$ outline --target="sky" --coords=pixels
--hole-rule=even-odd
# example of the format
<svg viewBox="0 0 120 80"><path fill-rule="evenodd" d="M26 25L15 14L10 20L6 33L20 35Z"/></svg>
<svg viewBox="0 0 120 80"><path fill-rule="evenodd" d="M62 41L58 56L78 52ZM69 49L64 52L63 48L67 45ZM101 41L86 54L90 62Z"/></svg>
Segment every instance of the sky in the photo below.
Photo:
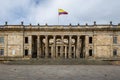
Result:
<svg viewBox="0 0 120 80"><path fill-rule="evenodd" d="M22 20L26 25L31 23L32 24L37 25L38 23L41 25L43 25L47 23L49 25L67 25L71 23L71 24L75 25L79 23L80 24L87 24L85 23L92 24L93 24L94 20L95 22L96 20L97 24L109 24L110 20L111 22L112 20L113 24L117 24L120 23L120 0L0 0L0 24L4 24L6 20L7 22L8 20L8 24L20 24ZM58 9L63 9L68 12L68 15L58 15ZM59 24L58 22L59 19Z"/></svg>

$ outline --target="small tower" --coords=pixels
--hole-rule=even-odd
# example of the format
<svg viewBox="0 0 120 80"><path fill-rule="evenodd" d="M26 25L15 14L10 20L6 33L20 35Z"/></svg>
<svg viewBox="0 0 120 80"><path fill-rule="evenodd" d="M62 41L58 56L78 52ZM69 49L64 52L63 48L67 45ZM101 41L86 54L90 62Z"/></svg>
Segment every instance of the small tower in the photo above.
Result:
<svg viewBox="0 0 120 80"><path fill-rule="evenodd" d="M31 22L29 25L32 26Z"/></svg>
<svg viewBox="0 0 120 80"><path fill-rule="evenodd" d="M72 24L70 22L69 26L72 27Z"/></svg>
<svg viewBox="0 0 120 80"><path fill-rule="evenodd" d="M45 25L46 26L48 26L47 22Z"/></svg>
<svg viewBox="0 0 120 80"><path fill-rule="evenodd" d="M21 21L21 25L25 24L23 23L25 22Z"/></svg>
<svg viewBox="0 0 120 80"><path fill-rule="evenodd" d="M40 26L39 22L38 25L39 26Z"/></svg>
<svg viewBox="0 0 120 80"><path fill-rule="evenodd" d="M96 21L94 21L94 26L96 26Z"/></svg>
<svg viewBox="0 0 120 80"><path fill-rule="evenodd" d="M110 23L111 27L113 25L111 20Z"/></svg>
<svg viewBox="0 0 120 80"><path fill-rule="evenodd" d="M8 24L7 20L5 23L6 27Z"/></svg>
<svg viewBox="0 0 120 80"><path fill-rule="evenodd" d="M88 26L88 23L86 23L86 26Z"/></svg>

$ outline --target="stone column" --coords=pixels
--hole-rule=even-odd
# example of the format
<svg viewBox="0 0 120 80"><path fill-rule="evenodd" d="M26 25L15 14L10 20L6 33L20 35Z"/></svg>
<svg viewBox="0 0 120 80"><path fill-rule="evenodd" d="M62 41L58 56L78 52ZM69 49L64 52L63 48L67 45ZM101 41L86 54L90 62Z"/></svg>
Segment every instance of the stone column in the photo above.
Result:
<svg viewBox="0 0 120 80"><path fill-rule="evenodd" d="M29 52L29 56L32 57L32 36L29 36L29 43L30 47Z"/></svg>
<svg viewBox="0 0 120 80"><path fill-rule="evenodd" d="M45 39L45 58L48 58L48 48L49 44L48 40L48 36L46 34Z"/></svg>
<svg viewBox="0 0 120 80"><path fill-rule="evenodd" d="M58 46L56 46L56 58L58 58Z"/></svg>
<svg viewBox="0 0 120 80"><path fill-rule="evenodd" d="M88 47L89 41L88 43L89 39L88 35L86 35L85 38L85 58L87 58L89 54L88 53L88 49L89 51Z"/></svg>
<svg viewBox="0 0 120 80"><path fill-rule="evenodd" d="M40 40L39 46L40 48L39 52L40 50L40 55L39 56L41 59L42 55L42 43L41 36L39 40Z"/></svg>
<svg viewBox="0 0 120 80"><path fill-rule="evenodd" d="M38 34L37 39L37 58L41 57L40 56L40 50L39 52L40 46L40 36Z"/></svg>
<svg viewBox="0 0 120 80"><path fill-rule="evenodd" d="M63 58L63 55L64 51L63 53L64 43L64 36L61 36L62 44L61 48L61 52L60 55L61 53L61 58Z"/></svg>
<svg viewBox="0 0 120 80"><path fill-rule="evenodd" d="M80 36L77 36L77 40L76 47L76 58L80 58Z"/></svg>
<svg viewBox="0 0 120 80"><path fill-rule="evenodd" d="M67 57L67 46L65 46L65 60Z"/></svg>
<svg viewBox="0 0 120 80"><path fill-rule="evenodd" d="M69 50L68 53L70 59L71 57L71 53L72 41L72 36L70 34L69 39Z"/></svg>
<svg viewBox="0 0 120 80"><path fill-rule="evenodd" d="M56 36L53 36L53 43L54 41L53 45L53 49L52 58L55 58L56 52Z"/></svg>
<svg viewBox="0 0 120 80"><path fill-rule="evenodd" d="M74 47L74 58L76 58L75 51L75 44Z"/></svg>

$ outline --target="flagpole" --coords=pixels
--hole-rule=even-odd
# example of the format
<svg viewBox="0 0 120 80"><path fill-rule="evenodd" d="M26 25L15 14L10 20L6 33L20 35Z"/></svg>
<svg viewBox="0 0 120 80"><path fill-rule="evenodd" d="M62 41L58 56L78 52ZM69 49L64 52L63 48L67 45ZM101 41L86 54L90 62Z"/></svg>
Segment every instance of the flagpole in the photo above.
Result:
<svg viewBox="0 0 120 80"><path fill-rule="evenodd" d="M58 26L59 24L59 13L58 15Z"/></svg>
<svg viewBox="0 0 120 80"><path fill-rule="evenodd" d="M58 26L59 24L59 8L58 10Z"/></svg>

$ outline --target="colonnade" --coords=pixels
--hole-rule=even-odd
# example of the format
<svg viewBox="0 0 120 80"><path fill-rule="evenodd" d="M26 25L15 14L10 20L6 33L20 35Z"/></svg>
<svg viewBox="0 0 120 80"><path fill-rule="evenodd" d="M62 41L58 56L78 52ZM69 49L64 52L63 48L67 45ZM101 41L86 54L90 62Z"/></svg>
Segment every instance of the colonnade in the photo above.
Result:
<svg viewBox="0 0 120 80"><path fill-rule="evenodd" d="M69 35L60 35L62 36L58 35L52 35L54 36L46 35L38 35L37 38L37 46L36 44L37 48L37 57L40 58L80 58L80 54L86 54L81 52L82 51L83 51L81 47L85 47L81 44L83 41L84 39L85 41L84 36L82 39L81 36L77 35L79 36ZM60 44L58 44L58 41L60 41ZM51 38L52 40L50 43Z"/></svg>

